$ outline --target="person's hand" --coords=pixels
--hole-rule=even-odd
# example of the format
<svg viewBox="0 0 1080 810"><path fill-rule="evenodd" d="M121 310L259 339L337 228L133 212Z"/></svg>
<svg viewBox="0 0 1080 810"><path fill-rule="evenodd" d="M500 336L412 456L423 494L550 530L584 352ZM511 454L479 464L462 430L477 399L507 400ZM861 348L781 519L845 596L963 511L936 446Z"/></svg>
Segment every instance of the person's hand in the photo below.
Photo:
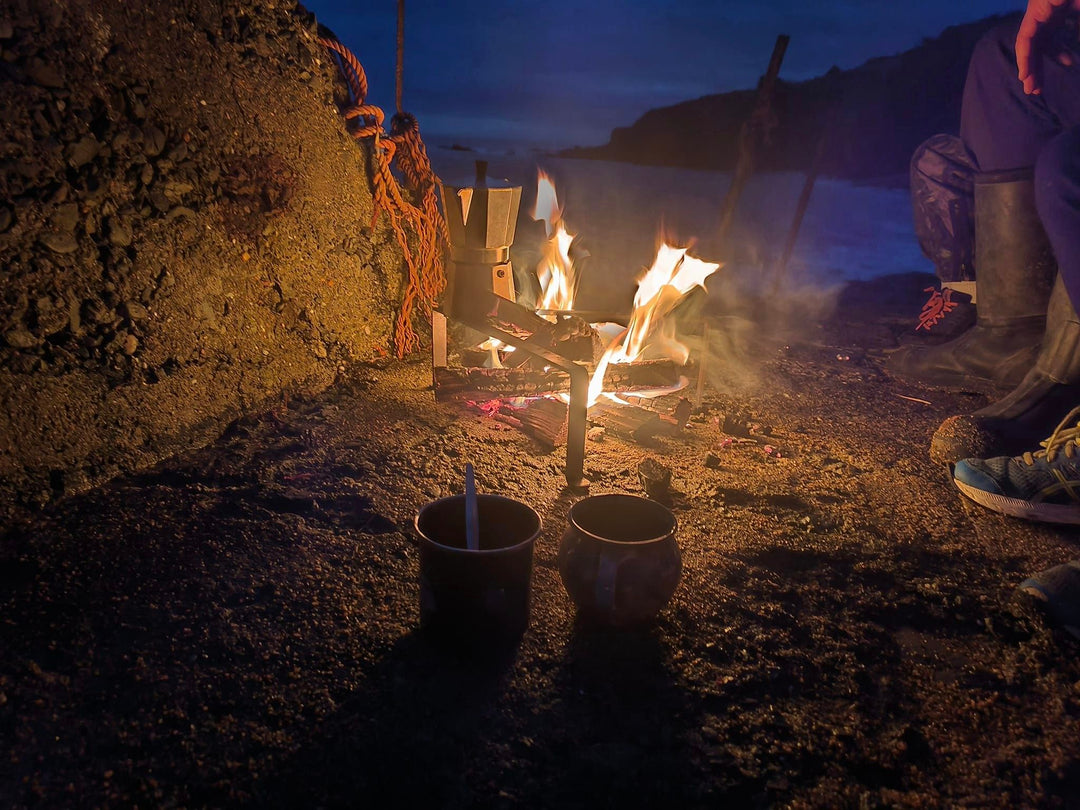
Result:
<svg viewBox="0 0 1080 810"><path fill-rule="evenodd" d="M1027 8L1019 29L1015 45L1016 60L1019 78L1026 94L1041 94L1040 80L1036 73L1033 52L1036 45L1035 39L1048 23L1068 11L1080 11L1080 0L1028 0ZM1063 51L1053 55L1062 64L1070 67L1073 63L1073 57L1068 53Z"/></svg>

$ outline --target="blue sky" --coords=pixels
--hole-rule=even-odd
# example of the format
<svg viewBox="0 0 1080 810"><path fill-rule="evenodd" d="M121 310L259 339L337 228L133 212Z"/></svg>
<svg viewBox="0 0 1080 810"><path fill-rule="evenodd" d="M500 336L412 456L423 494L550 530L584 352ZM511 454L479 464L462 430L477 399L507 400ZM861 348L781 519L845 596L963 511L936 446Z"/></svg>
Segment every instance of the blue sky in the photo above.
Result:
<svg viewBox="0 0 1080 810"><path fill-rule="evenodd" d="M792 36L780 75L791 81L818 77L832 66L851 68L871 58L905 51L950 25L1023 9L1020 0L904 0L746 0L597 1L533 0L406 0L404 107L418 116L426 140L443 142L498 139L523 145L564 146L604 143L612 127L629 124L650 108L720 92L753 87L766 66L777 34ZM391 112L394 102L394 56L397 0L313 0L304 4L358 56L370 79L369 101Z"/></svg>

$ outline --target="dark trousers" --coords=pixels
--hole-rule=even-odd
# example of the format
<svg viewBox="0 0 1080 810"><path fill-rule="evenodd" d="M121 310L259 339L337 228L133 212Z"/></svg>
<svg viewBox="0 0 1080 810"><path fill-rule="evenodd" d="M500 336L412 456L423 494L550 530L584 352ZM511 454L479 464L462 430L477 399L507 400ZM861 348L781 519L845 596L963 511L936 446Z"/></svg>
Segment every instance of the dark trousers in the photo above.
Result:
<svg viewBox="0 0 1080 810"><path fill-rule="evenodd" d="M996 27L978 42L970 62L962 103L960 137L970 154L976 171L989 172L1034 167L1037 210L1053 249L1061 277L1075 307L1080 308L1080 55L1075 31L1062 31L1061 43L1074 54L1074 65L1069 68L1046 56L1039 59L1042 95L1025 95L1017 74L1014 49L1018 21Z"/></svg>

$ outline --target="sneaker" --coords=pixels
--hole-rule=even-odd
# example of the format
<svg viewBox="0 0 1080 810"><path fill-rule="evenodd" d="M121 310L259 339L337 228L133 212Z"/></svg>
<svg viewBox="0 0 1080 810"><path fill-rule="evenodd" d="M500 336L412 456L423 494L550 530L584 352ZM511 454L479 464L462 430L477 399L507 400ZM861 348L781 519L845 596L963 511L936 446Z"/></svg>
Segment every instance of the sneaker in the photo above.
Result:
<svg viewBox="0 0 1080 810"><path fill-rule="evenodd" d="M1080 525L1080 452L1077 445L1080 440L1080 408L1074 408L1057 427L1049 438L1040 443L1042 449L1013 457L999 457L984 459L969 458L958 462L953 469L953 478L959 490L970 499L992 510L1011 516L1046 522Z"/></svg>

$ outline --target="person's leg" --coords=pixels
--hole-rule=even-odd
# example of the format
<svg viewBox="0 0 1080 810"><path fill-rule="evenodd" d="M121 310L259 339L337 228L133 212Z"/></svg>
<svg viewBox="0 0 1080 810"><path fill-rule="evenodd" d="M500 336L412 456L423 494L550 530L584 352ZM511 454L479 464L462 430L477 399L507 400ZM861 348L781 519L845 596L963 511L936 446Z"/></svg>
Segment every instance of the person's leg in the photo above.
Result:
<svg viewBox="0 0 1080 810"><path fill-rule="evenodd" d="M946 286L973 282L975 278L973 261L974 245L973 203L975 166L973 157L958 136L938 133L916 148L910 164L910 187L913 209L915 233L923 252L934 264L939 280ZM965 287L953 287L972 295Z"/></svg>
<svg viewBox="0 0 1080 810"><path fill-rule="evenodd" d="M1080 64L1065 67L1052 58L1044 57L1039 64L1043 79L1042 95L1025 95L1017 74L1014 46L1018 22L996 27L979 41L972 55L963 94L961 116L961 137L974 156L980 171L993 172L1034 166L1037 158L1047 143L1065 129L1080 125Z"/></svg>
<svg viewBox="0 0 1080 810"><path fill-rule="evenodd" d="M1080 225L1080 126L1074 126L1048 142L1038 156L1035 174L1035 196L1038 213L1048 236L1057 262L1060 276L1074 308L1080 311Z"/></svg>
<svg viewBox="0 0 1080 810"><path fill-rule="evenodd" d="M934 461L952 463L962 459L1013 455L1040 441L1080 400L1080 319L1072 301L1080 301L1080 267L1078 261L1080 231L1077 129L1080 125L1080 48L1073 39L1074 66L1065 66L1045 56L1040 63L1043 91L1039 96L1026 96L1018 79L1014 58L1015 27L997 29L979 43L973 56L965 89L962 132L982 171L994 173L1016 169L1037 170L1024 211L1034 207L1048 239L1060 270L1046 309L1046 328L1032 369L1008 395L969 415L950 417L935 431L929 452ZM975 261L980 268L979 253L987 251L977 247ZM1005 224L1018 217L1004 217Z"/></svg>

